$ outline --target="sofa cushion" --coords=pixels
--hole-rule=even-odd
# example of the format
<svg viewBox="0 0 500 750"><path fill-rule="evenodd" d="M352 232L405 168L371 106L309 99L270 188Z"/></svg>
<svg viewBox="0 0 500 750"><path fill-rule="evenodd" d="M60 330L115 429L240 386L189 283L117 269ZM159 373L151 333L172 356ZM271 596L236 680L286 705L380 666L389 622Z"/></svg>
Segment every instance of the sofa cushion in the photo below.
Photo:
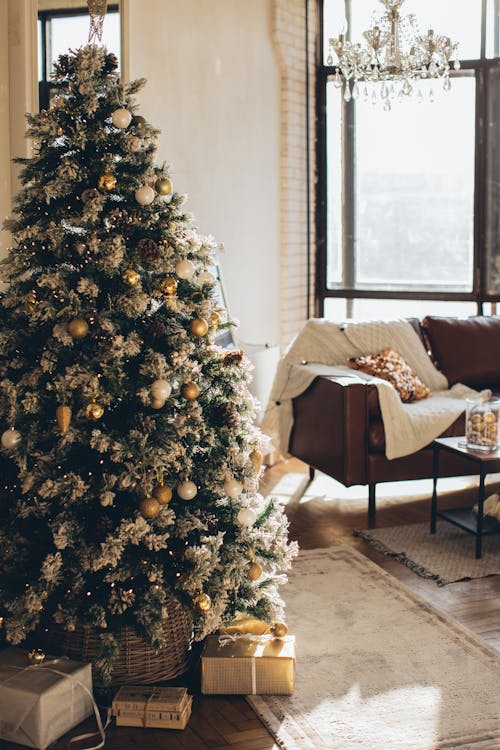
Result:
<svg viewBox="0 0 500 750"><path fill-rule="evenodd" d="M421 322L432 349L432 354L437 366L447 378L450 386L460 382L474 388L489 387L500 382L500 316L478 316L464 319L447 317L428 316Z"/></svg>
<svg viewBox="0 0 500 750"><path fill-rule="evenodd" d="M407 403L430 397L430 390L413 372L401 355L388 348L376 354L365 355L349 359L349 366L371 375L378 377L391 383L398 392L402 402Z"/></svg>

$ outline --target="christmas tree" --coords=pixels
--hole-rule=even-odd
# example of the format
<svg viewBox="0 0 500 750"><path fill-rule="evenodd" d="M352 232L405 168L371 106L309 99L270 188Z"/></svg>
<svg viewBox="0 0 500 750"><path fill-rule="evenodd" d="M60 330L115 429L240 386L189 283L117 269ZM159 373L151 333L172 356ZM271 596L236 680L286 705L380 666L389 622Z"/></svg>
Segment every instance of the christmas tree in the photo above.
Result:
<svg viewBox="0 0 500 750"><path fill-rule="evenodd" d="M192 614L195 639L199 640L241 612L272 622L283 617L278 587L296 549L287 539L287 525L282 509L258 494L263 438L253 422L254 402L248 391L249 367L240 350L224 350L213 342L219 325L229 325L214 296L214 240L200 236L183 210L183 197L174 191L167 166L154 166L158 132L135 111L134 96L144 83L120 84L116 58L100 46L91 44L60 57L53 72L57 92L49 109L28 117L28 134L36 143L33 157L22 162L22 188L16 200L15 217L7 223L15 241L2 265L6 287L0 298L0 406L2 483L0 493L0 613L6 642L20 644L31 631L56 623L68 631L87 625L95 628L102 641L101 668L108 674L123 629L131 628L156 650L165 645L162 624L172 597Z"/></svg>

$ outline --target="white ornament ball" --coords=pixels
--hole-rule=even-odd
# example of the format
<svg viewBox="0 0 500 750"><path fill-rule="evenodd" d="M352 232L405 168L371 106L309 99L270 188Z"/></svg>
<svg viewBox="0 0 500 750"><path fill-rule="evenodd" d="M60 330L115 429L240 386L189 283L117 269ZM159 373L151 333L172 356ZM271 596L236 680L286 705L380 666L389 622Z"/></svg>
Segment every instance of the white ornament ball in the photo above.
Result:
<svg viewBox="0 0 500 750"><path fill-rule="evenodd" d="M253 525L257 518L257 513L253 509L249 508L241 508L237 515L237 520L240 525L249 527Z"/></svg>
<svg viewBox="0 0 500 750"><path fill-rule="evenodd" d="M194 482L190 481L185 481L178 486L176 490L179 497L185 500L192 500L197 494L197 488Z"/></svg>
<svg viewBox="0 0 500 750"><path fill-rule="evenodd" d="M225 480L224 485L224 491L226 495L232 499L234 499L240 495L243 489L243 484L239 481L232 477L230 477Z"/></svg>
<svg viewBox="0 0 500 750"><path fill-rule="evenodd" d="M144 185L135 191L135 198L137 202L141 205L150 205L154 200L156 195L155 191L149 185Z"/></svg>
<svg viewBox="0 0 500 750"><path fill-rule="evenodd" d="M202 286L206 284L216 284L216 278L209 270L204 270L199 274L198 279L198 283Z"/></svg>
<svg viewBox="0 0 500 750"><path fill-rule="evenodd" d="M1 437L1 444L4 449L10 450L14 450L20 443L22 439L22 435L18 430L14 429L9 429L4 432Z"/></svg>
<svg viewBox="0 0 500 750"><path fill-rule="evenodd" d="M189 279L194 275L195 271L195 267L193 262L187 259L179 261L176 265L175 270L176 275L180 278L185 280Z"/></svg>
<svg viewBox="0 0 500 750"><path fill-rule="evenodd" d="M127 109L123 108L119 108L112 113L112 121L114 125L118 128L123 129L127 128L130 123L132 119L132 115Z"/></svg>
<svg viewBox="0 0 500 750"><path fill-rule="evenodd" d="M163 400L165 401L170 395L172 390L169 382L163 379L158 379L152 383L151 388L151 394L153 398L158 401Z"/></svg>

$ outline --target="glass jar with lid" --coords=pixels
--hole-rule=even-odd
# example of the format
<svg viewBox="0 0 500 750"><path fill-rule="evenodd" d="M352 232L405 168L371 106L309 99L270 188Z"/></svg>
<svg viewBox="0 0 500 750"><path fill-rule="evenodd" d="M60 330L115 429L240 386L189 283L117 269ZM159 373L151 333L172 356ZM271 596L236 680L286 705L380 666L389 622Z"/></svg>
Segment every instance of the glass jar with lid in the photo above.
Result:
<svg viewBox="0 0 500 750"><path fill-rule="evenodd" d="M468 448L473 450L490 451L494 451L499 447L500 421L500 398L491 398L477 397L479 398L466 399L466 443Z"/></svg>

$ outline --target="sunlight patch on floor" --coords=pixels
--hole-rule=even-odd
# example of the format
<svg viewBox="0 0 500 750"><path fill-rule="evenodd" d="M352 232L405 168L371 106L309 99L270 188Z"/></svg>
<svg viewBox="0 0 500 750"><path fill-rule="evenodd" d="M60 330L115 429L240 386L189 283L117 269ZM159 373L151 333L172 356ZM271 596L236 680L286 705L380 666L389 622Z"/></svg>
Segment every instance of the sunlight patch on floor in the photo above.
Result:
<svg viewBox="0 0 500 750"><path fill-rule="evenodd" d="M325 474L317 472L314 479L310 484L308 474L301 472L291 472L284 475L273 487L269 494L276 498L285 505L293 502L308 503L322 501L326 503L349 501L353 503L367 503L368 489L366 485L356 485L348 488ZM430 499L432 494L432 480L428 479L399 482L392 482L377 484L377 503L387 500L391 501L399 499L409 501L413 500ZM440 497L476 487L478 483L477 477L455 477L438 479L438 490ZM490 482L499 481L500 475L491 475Z"/></svg>

